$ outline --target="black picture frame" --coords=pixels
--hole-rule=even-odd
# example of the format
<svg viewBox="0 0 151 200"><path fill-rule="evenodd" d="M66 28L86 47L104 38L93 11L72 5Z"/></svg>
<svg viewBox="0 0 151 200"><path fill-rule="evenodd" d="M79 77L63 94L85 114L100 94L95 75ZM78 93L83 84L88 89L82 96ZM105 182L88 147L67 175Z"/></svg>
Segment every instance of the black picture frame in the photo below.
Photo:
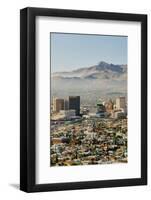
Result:
<svg viewBox="0 0 151 200"><path fill-rule="evenodd" d="M20 13L20 190L27 192L34 192L53 191L62 190L85 189L95 188L116 187L126 186L147 185L147 15L139 14L114 13L108 12L97 12L93 11L73 10L55 9L41 8L35 8L29 7L21 10ZM141 91L141 159L141 178L134 178L130 179L90 181L80 182L60 183L40 184L36 184L35 179L36 165L35 160L35 156L36 152L35 148L36 142L35 144L36 131L35 127L36 123L35 118L35 112L36 110L35 105L36 99L35 90L36 86L35 82L36 78L35 71L36 73L35 56L35 20L37 16L46 16L63 17L74 18L111 20L137 22L141 23Z"/></svg>

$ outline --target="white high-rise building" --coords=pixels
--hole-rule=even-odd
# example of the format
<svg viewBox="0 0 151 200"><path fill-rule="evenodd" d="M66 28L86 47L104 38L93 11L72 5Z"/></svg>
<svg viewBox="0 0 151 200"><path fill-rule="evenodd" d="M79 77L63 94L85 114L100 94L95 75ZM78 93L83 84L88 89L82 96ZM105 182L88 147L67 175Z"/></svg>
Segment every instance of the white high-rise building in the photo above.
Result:
<svg viewBox="0 0 151 200"><path fill-rule="evenodd" d="M118 97L116 100L116 109L125 109L126 107L126 98L124 97Z"/></svg>

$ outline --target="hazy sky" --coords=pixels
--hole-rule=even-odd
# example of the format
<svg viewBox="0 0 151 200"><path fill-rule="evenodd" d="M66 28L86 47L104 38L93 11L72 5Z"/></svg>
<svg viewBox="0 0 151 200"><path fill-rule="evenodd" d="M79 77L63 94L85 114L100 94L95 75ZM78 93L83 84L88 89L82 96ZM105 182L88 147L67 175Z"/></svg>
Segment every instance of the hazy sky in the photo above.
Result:
<svg viewBox="0 0 151 200"><path fill-rule="evenodd" d="M51 33L50 35L51 55L51 68L52 72L65 71L69 71L83 67L88 67L97 64L101 61L104 61L109 63L118 64L127 64L127 42L128 38L125 36L112 36L96 35L74 34Z"/></svg>

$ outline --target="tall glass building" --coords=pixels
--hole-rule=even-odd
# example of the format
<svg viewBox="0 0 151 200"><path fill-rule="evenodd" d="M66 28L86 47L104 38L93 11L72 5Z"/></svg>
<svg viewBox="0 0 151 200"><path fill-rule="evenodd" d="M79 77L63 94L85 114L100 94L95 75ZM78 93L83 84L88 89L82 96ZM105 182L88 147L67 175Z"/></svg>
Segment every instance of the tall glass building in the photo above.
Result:
<svg viewBox="0 0 151 200"><path fill-rule="evenodd" d="M69 96L69 109L74 110L75 110L75 112L77 116L80 115L80 96Z"/></svg>

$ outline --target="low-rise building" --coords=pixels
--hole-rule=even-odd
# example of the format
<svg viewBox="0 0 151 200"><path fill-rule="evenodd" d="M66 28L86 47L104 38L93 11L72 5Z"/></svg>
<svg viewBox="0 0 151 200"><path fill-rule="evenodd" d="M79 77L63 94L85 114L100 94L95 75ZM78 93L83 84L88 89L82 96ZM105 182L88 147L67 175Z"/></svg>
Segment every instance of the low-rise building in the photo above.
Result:
<svg viewBox="0 0 151 200"><path fill-rule="evenodd" d="M75 110L60 110L60 114L65 118L69 118L68 119L76 115Z"/></svg>

